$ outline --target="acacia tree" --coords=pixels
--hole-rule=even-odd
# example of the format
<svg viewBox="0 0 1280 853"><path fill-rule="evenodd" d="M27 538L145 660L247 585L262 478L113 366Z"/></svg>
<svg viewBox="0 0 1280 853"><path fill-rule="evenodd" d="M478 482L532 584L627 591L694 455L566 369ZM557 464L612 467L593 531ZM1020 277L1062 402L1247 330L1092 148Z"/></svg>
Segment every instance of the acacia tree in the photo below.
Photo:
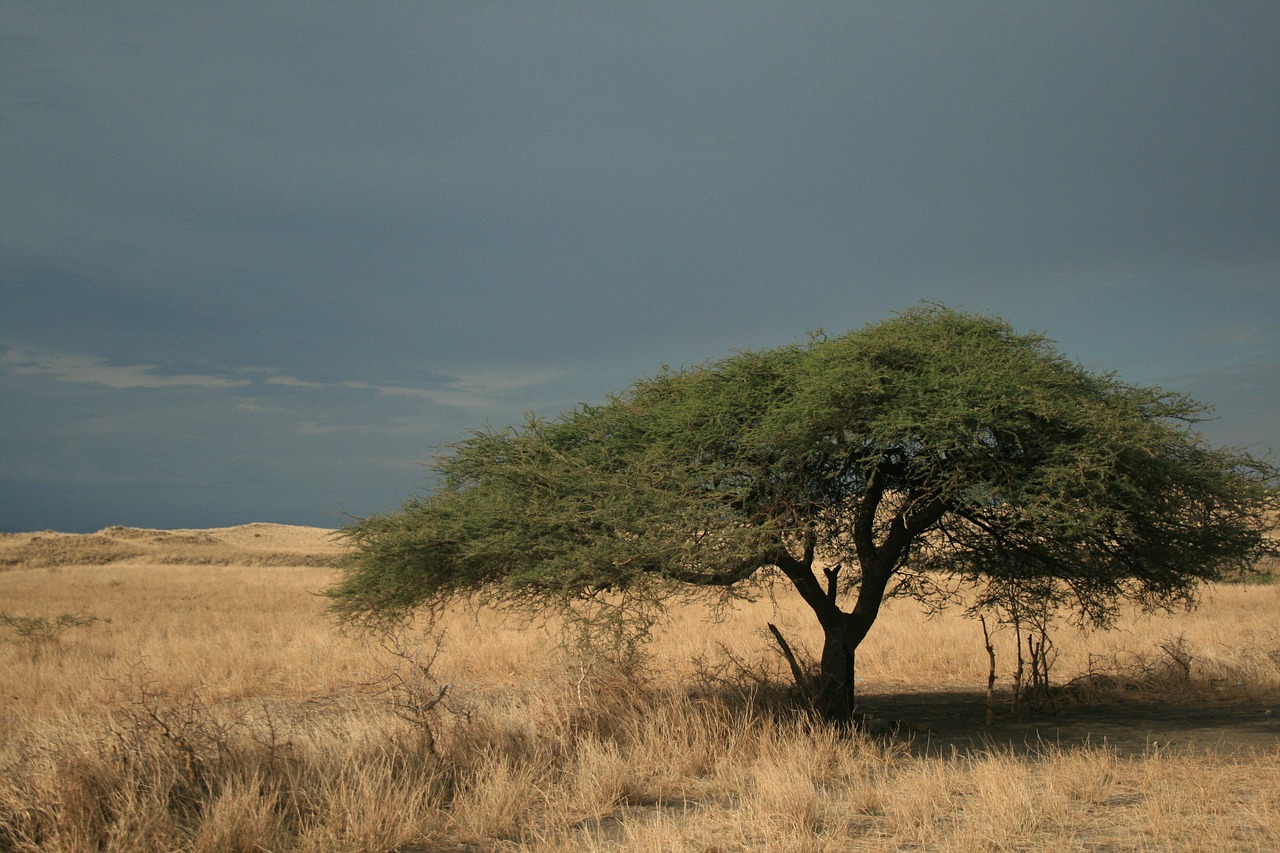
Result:
<svg viewBox="0 0 1280 853"><path fill-rule="evenodd" d="M344 577L327 592L339 617L351 621L394 618L476 592L493 602L542 606L599 597L654 604L688 591L733 594L781 574L813 612L825 635L814 703L824 718L843 723L854 715L854 654L888 595L903 594L927 599L952 585L973 585L979 607L1032 598L1047 607L1068 603L1082 619L1104 625L1124 600L1159 609L1193 602L1199 584L1251 566L1262 553L1275 552L1276 468L1241 451L1208 447L1192 427L1211 410L1187 398L1093 373L1061 356L1040 334L1017 334L998 320L928 305L842 336L756 352L643 380L598 406L584 406L553 420L531 418L522 427L480 431L454 445L434 463L439 484L393 513L358 520L343 532L354 546Z"/></svg>

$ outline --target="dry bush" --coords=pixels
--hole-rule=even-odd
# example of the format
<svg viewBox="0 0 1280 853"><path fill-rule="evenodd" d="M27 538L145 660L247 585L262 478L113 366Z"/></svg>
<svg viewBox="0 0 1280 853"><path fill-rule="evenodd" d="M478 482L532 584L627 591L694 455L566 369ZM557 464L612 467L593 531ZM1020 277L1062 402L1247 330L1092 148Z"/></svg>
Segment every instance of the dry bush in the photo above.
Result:
<svg viewBox="0 0 1280 853"><path fill-rule="evenodd" d="M1141 698L1147 700L1175 700L1263 699L1275 696L1280 689L1280 633L1275 630L1243 630L1230 642L1192 642L1185 633L1159 638L1149 647L1132 650L1115 650L1089 655L1086 671L1065 684L1062 695L1070 701L1089 703Z"/></svg>

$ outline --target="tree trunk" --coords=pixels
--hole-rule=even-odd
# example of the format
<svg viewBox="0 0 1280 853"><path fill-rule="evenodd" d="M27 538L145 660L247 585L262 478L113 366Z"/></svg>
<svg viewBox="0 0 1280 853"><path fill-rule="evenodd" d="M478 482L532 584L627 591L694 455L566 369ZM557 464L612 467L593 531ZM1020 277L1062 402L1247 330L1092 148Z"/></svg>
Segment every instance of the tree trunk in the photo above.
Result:
<svg viewBox="0 0 1280 853"><path fill-rule="evenodd" d="M811 539L803 559L797 559L781 546L773 557L814 613L824 631L824 642L818 677L810 686L810 699L814 708L823 719L836 725L849 726L854 722L855 696L855 651L874 622L883 599L892 568L905 546L905 540L886 556L878 553L872 544L859 548L868 555L858 557L864 566L857 600L852 612L846 613L837 605L839 565L822 569L827 581L825 590L812 572L814 551Z"/></svg>
<svg viewBox="0 0 1280 853"><path fill-rule="evenodd" d="M866 627L858 625L860 621L852 614L839 613L835 618L825 620L823 627L825 635L819 675L815 685L813 700L815 709L825 721L841 725L851 725L854 719L855 701L855 650L866 633Z"/></svg>

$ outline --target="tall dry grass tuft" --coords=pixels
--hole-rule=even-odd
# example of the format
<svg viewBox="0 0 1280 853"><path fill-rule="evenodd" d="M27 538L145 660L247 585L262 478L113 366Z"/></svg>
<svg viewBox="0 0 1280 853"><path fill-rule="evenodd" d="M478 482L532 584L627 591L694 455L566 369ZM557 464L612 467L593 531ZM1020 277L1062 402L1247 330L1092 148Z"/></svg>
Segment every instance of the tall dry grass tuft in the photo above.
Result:
<svg viewBox="0 0 1280 853"><path fill-rule="evenodd" d="M252 853L277 846L286 838L283 816L280 812L281 790L274 784L255 773L245 778L231 778L216 795L203 802L197 825L196 835L192 842L193 853Z"/></svg>

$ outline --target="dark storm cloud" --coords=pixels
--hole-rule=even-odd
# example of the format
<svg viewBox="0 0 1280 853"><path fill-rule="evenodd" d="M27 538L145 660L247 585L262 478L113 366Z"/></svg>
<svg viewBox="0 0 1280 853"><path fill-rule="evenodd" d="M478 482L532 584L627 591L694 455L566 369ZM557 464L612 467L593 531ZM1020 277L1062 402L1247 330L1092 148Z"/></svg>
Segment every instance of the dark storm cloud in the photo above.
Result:
<svg viewBox="0 0 1280 853"><path fill-rule="evenodd" d="M403 465L483 421L515 421L524 407L552 413L659 367L792 340L819 326L839 332L928 299L1004 316L1020 328L1044 330L1089 366L1222 395L1221 422L1256 444L1280 446L1280 410L1266 402L1236 417L1239 384L1280 347L1280 10L1272 4L710 4L44 4L8 5L0 19L4 68L0 255L3 433L24 437L3 463L24 494L62 495L52 483L90 469L124 482L141 464L133 436L146 434L155 476L205 463L224 472L223 484L172 493L169 506L280 510L293 520L348 496L363 511L393 505L411 486ZM276 472L247 499L230 484ZM66 461L89 441L94 464ZM90 419L88 405L132 419Z"/></svg>

